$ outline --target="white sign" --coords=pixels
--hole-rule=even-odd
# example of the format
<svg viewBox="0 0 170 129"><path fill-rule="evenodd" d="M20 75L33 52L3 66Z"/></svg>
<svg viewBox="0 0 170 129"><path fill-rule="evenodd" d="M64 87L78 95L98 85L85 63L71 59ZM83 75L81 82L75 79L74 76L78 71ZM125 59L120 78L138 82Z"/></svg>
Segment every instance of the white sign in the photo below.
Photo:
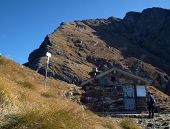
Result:
<svg viewBox="0 0 170 129"><path fill-rule="evenodd" d="M46 55L47 57L51 57L51 53L47 52Z"/></svg>
<svg viewBox="0 0 170 129"><path fill-rule="evenodd" d="M137 97L146 97L146 90L145 85L137 85Z"/></svg>

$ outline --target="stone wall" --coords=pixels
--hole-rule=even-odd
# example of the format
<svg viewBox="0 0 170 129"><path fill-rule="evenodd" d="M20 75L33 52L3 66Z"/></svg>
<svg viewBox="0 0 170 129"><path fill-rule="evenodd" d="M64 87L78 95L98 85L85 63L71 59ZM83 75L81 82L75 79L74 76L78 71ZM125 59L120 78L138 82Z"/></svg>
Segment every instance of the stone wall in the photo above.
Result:
<svg viewBox="0 0 170 129"><path fill-rule="evenodd" d="M119 73L111 72L113 73L108 74L108 75L98 79L84 86L85 92L86 90L85 98L85 102L88 107L92 110L96 112L117 112L132 111L136 111L140 113L147 111L146 104L146 100L145 96L141 97L137 97L136 89L136 85L141 85L145 86L144 83L138 80L133 79Z"/></svg>

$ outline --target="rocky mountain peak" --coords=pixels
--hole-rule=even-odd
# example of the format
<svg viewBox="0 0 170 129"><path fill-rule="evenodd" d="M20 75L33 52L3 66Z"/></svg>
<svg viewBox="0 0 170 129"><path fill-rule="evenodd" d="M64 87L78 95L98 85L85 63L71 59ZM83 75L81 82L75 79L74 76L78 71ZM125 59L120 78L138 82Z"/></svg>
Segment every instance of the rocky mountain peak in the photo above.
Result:
<svg viewBox="0 0 170 129"><path fill-rule="evenodd" d="M170 10L158 8L150 8L144 10L141 12L128 12L123 19L116 18L112 16L107 19L92 19L79 21L69 22L62 22L60 26L51 34L47 35L42 43L39 48L33 51L29 56L27 66L37 71L43 75L45 71L45 54L48 50L48 52L52 53L52 58L50 58L50 62L49 67L48 76L52 78L57 79L78 85L82 81L90 77L88 73L90 72L93 67L98 67L99 71L104 71L108 69L113 67L117 67L134 73L146 78L153 79L153 85L163 91L167 92L170 86L170 76L170 66L169 68L170 60L170 21ZM142 65L138 62L143 62Z"/></svg>
<svg viewBox="0 0 170 129"><path fill-rule="evenodd" d="M141 14L144 16L142 17L148 18L152 18L150 19L155 18L159 18L157 19L161 18L160 19L164 17L165 18L170 14L168 9L165 9L157 7L153 7L153 8L144 9Z"/></svg>

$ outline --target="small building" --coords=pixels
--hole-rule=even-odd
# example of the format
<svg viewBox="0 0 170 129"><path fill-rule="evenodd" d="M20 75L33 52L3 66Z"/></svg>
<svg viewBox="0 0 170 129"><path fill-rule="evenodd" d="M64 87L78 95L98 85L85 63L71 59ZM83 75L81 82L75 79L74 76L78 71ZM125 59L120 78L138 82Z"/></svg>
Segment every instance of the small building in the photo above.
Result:
<svg viewBox="0 0 170 129"><path fill-rule="evenodd" d="M147 111L146 100L146 84L151 84L152 82L151 80L144 78L138 76L126 71L114 67L114 68L108 70L102 73L98 72L97 68L93 69L92 72L88 73L93 77L81 83L81 87L85 90L85 94L83 98L83 103L84 101L85 105L95 112L122 113L130 112L135 113L142 113Z"/></svg>

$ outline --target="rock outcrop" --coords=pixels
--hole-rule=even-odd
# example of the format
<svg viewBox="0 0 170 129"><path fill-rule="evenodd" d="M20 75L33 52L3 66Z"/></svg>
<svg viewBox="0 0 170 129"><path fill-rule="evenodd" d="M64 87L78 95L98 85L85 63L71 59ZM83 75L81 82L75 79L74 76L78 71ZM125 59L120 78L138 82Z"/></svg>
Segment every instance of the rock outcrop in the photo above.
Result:
<svg viewBox="0 0 170 129"><path fill-rule="evenodd" d="M170 10L159 8L149 8L139 12L128 12L123 19L119 19L114 17L110 17L107 19L93 19L78 21L67 23L63 22L52 34L47 35L42 43L39 48L33 51L29 56L28 61L25 65L33 69L42 74L46 73L45 72L46 52L52 53L52 58L50 58L50 61L48 73L48 77L65 81L69 83L73 83L77 85L82 81L90 77L88 74L93 67L98 67L99 71L104 71L110 68L115 67L130 71L140 76L148 78L153 80L153 86L168 94L170 93L170 66L169 68L170 60L170 14Z"/></svg>

